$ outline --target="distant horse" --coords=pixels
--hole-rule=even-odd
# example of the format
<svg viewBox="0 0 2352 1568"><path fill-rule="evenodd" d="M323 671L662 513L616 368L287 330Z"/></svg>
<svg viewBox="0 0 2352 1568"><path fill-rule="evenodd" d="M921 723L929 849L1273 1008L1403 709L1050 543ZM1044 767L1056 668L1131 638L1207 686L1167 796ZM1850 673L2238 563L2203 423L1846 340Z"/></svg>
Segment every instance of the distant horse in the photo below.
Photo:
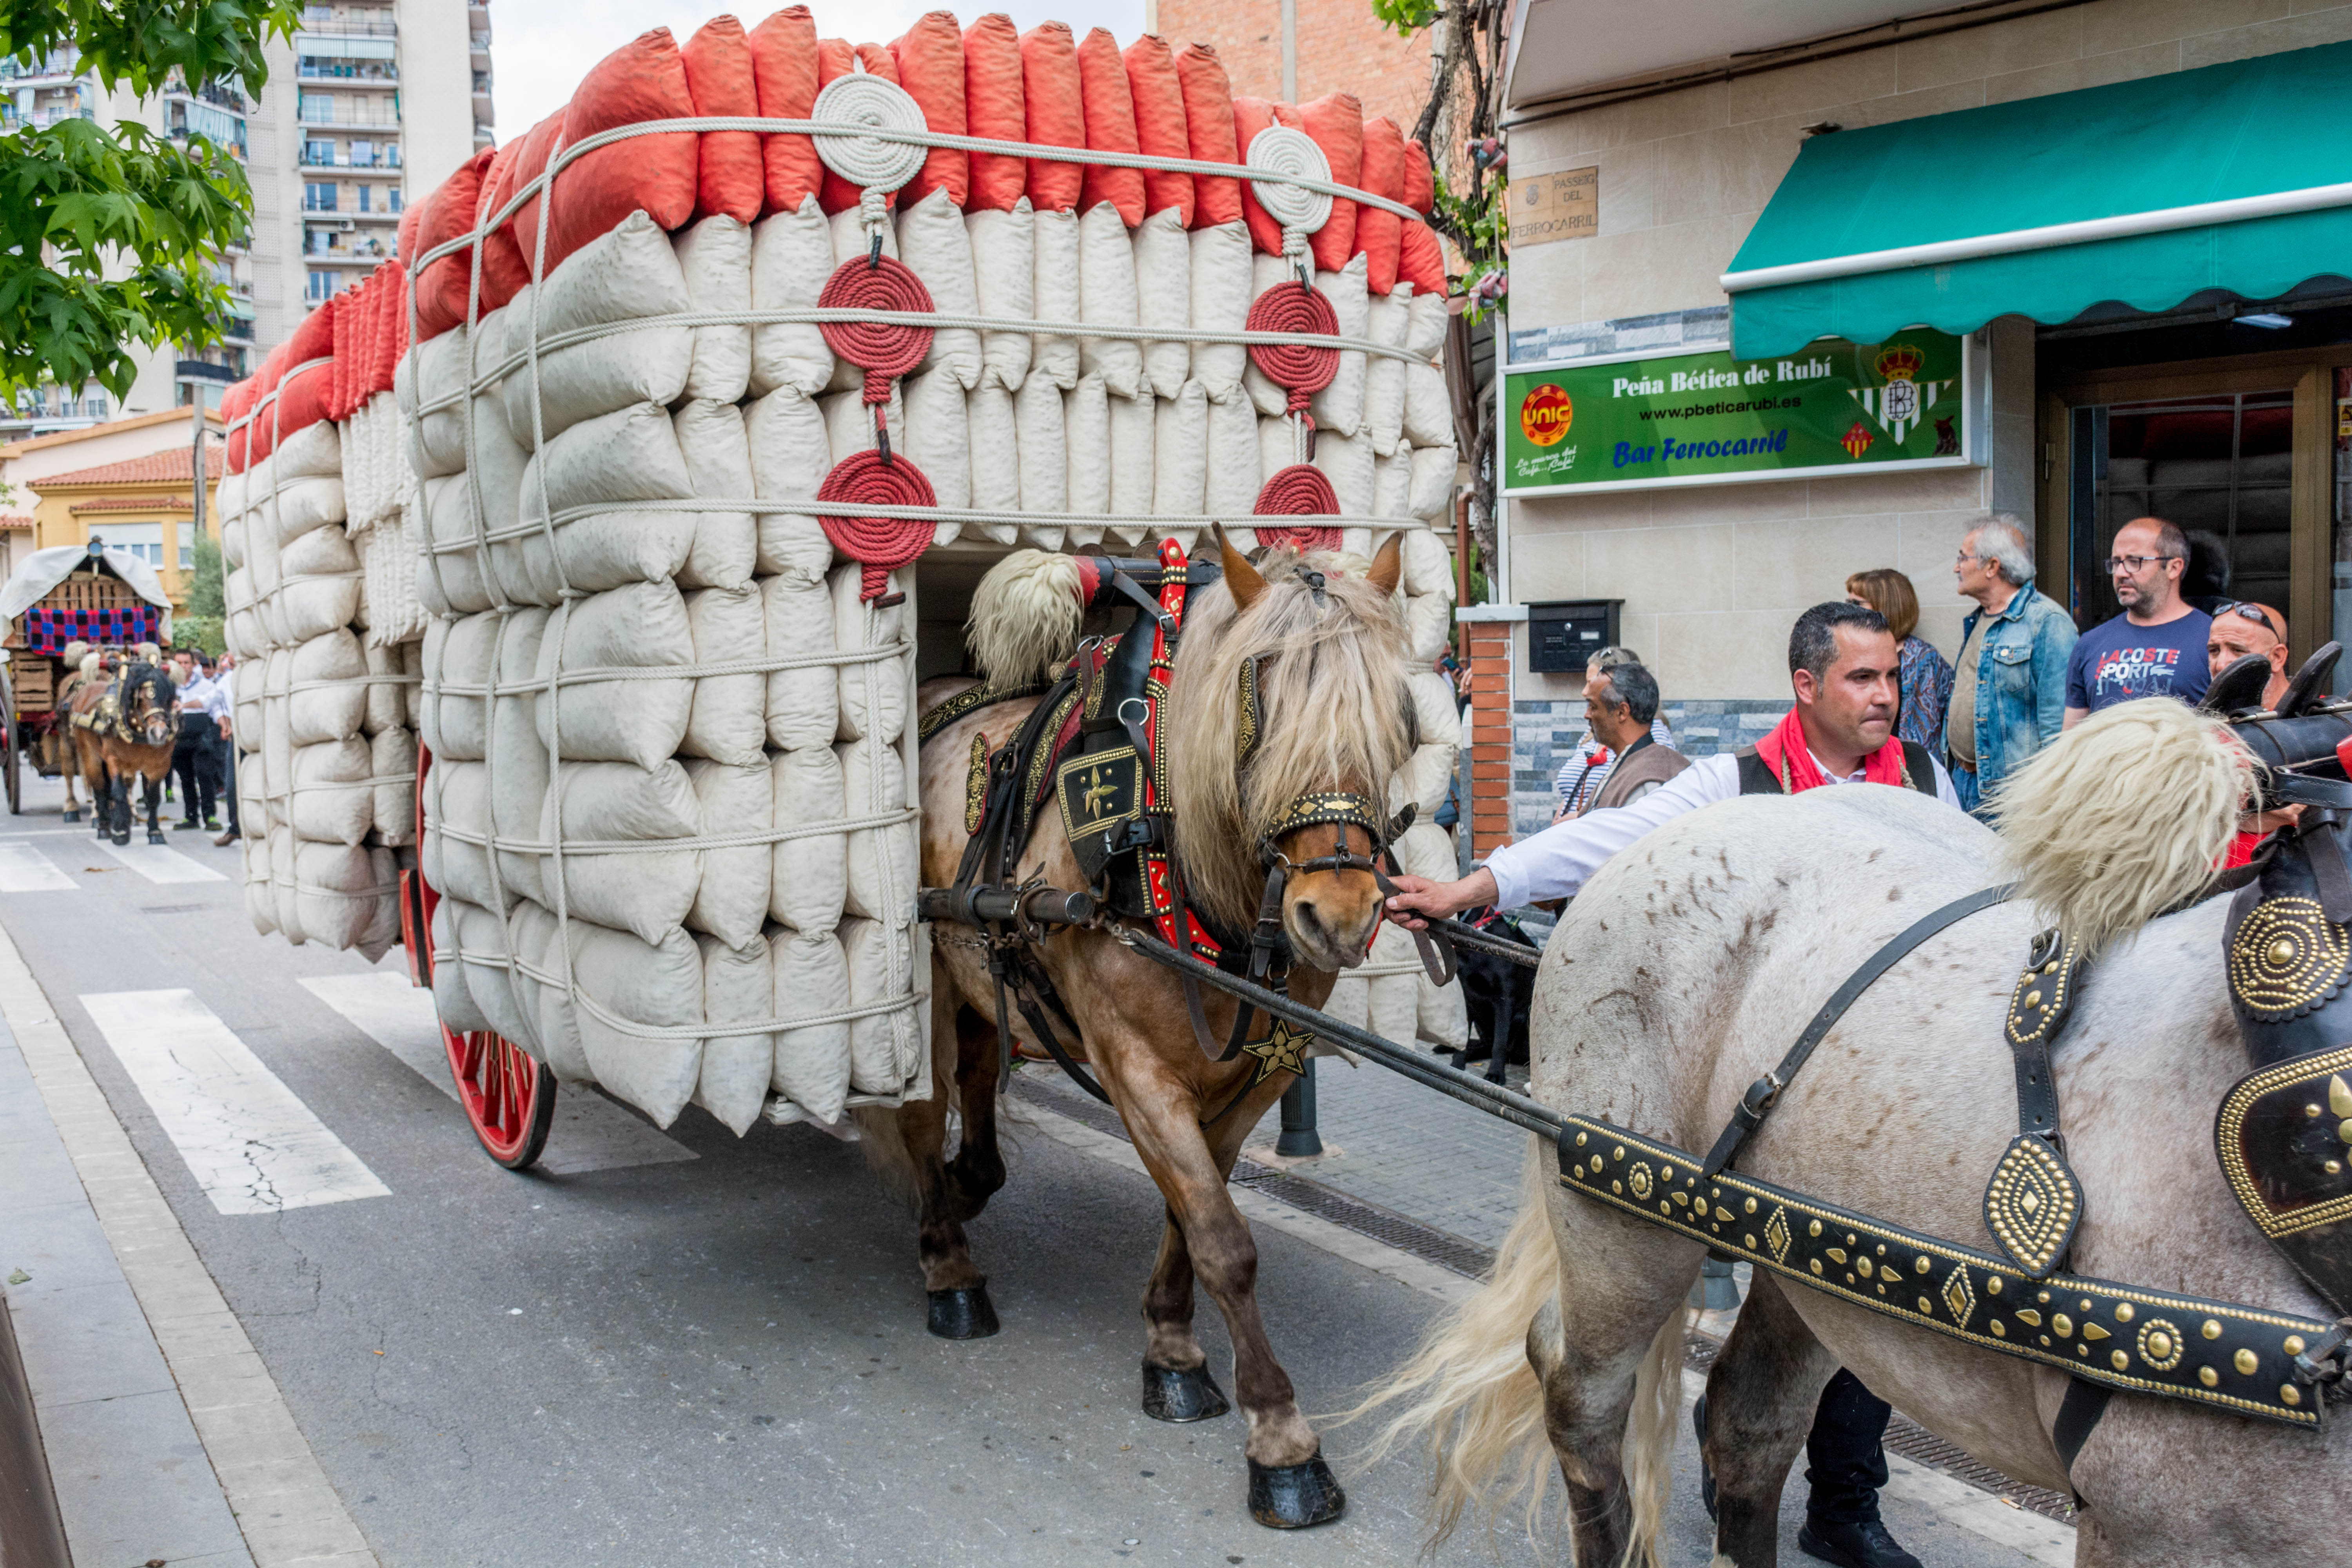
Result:
<svg viewBox="0 0 2352 1568"><path fill-rule="evenodd" d="M1278 819L1304 795L1347 792L1378 802L1408 754L1406 637L1393 601L1401 550L1392 540L1366 571L1328 555L1274 551L1256 567L1226 547L1222 581L1192 589L1167 703L1177 866L1196 908L1228 931L1252 929L1274 854L1299 866L1280 894L1281 924L1296 960L1288 984L1299 1002L1320 1006L1340 970L1362 963L1383 911L1374 876L1360 868L1307 868L1340 843L1359 858L1373 849L1366 830L1329 821L1286 831ZM1257 1030L1272 1032L1228 1062L1213 1059L1196 1039L1179 978L1100 930L1062 928L1032 948L1076 1029L1065 1042L1092 1066L1167 1203L1167 1222L1144 1298L1143 1409L1161 1420L1197 1421L1228 1410L1192 1330L1195 1275L1223 1311L1234 1351L1234 1391L1246 1415L1251 1514L1263 1525L1297 1529L1338 1517L1345 1502L1273 1350L1255 1297L1257 1252L1225 1184L1250 1130L1297 1075L1308 1037L1259 1015ZM937 1333L961 1339L996 1331L963 1227L1006 1179L994 1132L999 1046L988 952L977 931L935 927L932 975L934 1092L893 1112L863 1112L869 1153L919 1198L919 1251ZM923 747L921 868L927 886L950 886L965 850L967 784L976 740L1002 749L1038 704L1034 696L983 706L948 723ZM1078 629L1072 595L1075 560L1028 562L1043 612L1029 669L982 667L1010 687L1072 653ZM1047 808L1019 860L1021 873L1066 889L1087 886L1057 812ZM1260 715L1255 752L1242 750L1241 672L1255 667ZM1234 1025L1234 1005L1210 991L1205 1021L1221 1042ZM950 1110L961 1112L961 1151L947 1158ZM933 682L920 694L926 706L946 700L959 683ZM1026 1045L1041 1043L1018 1016L1010 1026Z"/></svg>
<svg viewBox="0 0 2352 1568"><path fill-rule="evenodd" d="M71 724L80 772L90 791L99 832L122 846L130 842L132 814L129 784L133 776L143 779L149 843L159 846L167 842L159 822L163 784L170 773L177 735L174 685L159 666L143 660L133 663L112 683L90 679L74 694Z"/></svg>
<svg viewBox="0 0 2352 1568"><path fill-rule="evenodd" d="M62 779L67 793L61 820L69 824L80 821L80 806L76 786L79 765L70 719L73 698L101 670L103 656L84 642L77 641L66 645L61 656L67 671L60 680L53 700L51 726L39 737L47 767Z"/></svg>

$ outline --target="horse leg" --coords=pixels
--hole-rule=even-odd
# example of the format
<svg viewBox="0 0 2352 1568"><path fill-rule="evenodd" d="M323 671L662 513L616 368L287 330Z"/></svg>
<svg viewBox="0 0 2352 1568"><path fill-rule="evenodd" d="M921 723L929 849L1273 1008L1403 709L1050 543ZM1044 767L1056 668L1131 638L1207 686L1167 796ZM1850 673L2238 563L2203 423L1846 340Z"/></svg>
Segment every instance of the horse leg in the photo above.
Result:
<svg viewBox="0 0 2352 1568"><path fill-rule="evenodd" d="M951 978L935 966L933 1011L934 1091L929 1100L906 1104L896 1114L897 1128L910 1163L919 1222L919 1254L929 1298L928 1331L940 1338L964 1340L992 1336L1002 1327L986 1291L986 1278L971 1258L962 1223L977 1215L993 1186L974 1181L989 1160L994 1160L995 1180L1001 1185L1003 1164L995 1159L992 1105L989 1114L985 1160L977 1151L968 1121L965 1132L967 1147L956 1157L964 1173L952 1173L945 1157L950 1086L961 1087L968 1058L984 1053L993 1071L993 1034L959 1003Z"/></svg>
<svg viewBox="0 0 2352 1568"><path fill-rule="evenodd" d="M162 831L159 820L162 787L156 776L151 773L142 775L147 812L147 837L150 845L162 845L167 843L166 835Z"/></svg>
<svg viewBox="0 0 2352 1568"><path fill-rule="evenodd" d="M1298 1408L1293 1385L1272 1351L1255 1294L1257 1257L1251 1231L1232 1201L1224 1178L1232 1159L1220 1159L1199 1123L1200 1101L1182 1085L1146 1068L1147 1077L1117 1084L1118 1107L1149 1170L1163 1194L1181 1240L1175 1250L1165 1236L1154 1283L1174 1291L1180 1262L1205 1287L1225 1319L1234 1354L1235 1392L1250 1425L1244 1448L1250 1474L1249 1508L1258 1523L1278 1529L1306 1528L1337 1519L1345 1508L1345 1495L1320 1455L1319 1439ZM1234 1147L1270 1101L1271 1079L1227 1117ZM1142 1055L1108 1050L1091 1053L1102 1064ZM1181 1356L1190 1335L1188 1321L1179 1341L1160 1352ZM1190 1290L1183 1289L1183 1317L1189 1318Z"/></svg>
<svg viewBox="0 0 2352 1568"><path fill-rule="evenodd" d="M126 772L109 764L110 837L117 846L128 845L130 839L133 814L130 776Z"/></svg>
<svg viewBox="0 0 2352 1568"><path fill-rule="evenodd" d="M1526 1333L1526 1352L1540 1386L1546 1429L1566 1484L1575 1563L1612 1564L1625 1560L1628 1542L1654 1542L1661 1528L1679 1407L1685 1296L1703 1256L1703 1247L1600 1209L1554 1184L1547 1190L1545 1210L1557 1247L1557 1293L1539 1307Z"/></svg>
<svg viewBox="0 0 2352 1568"><path fill-rule="evenodd" d="M1172 1424L1213 1419L1231 1411L1231 1404L1212 1375L1193 1331L1195 1271L1183 1229L1172 1206L1166 1210L1162 1241L1142 1303L1147 1336L1142 1372L1144 1414ZM1210 1147L1221 1179L1227 1179L1255 1119L1239 1108L1221 1121Z"/></svg>
<svg viewBox="0 0 2352 1568"><path fill-rule="evenodd" d="M1775 1568L1782 1489L1795 1458L1805 1444L1820 1394L1837 1365L1790 1307L1778 1284L1759 1269L1733 1330L1707 1378L1702 1453L1717 1486L1717 1551L1738 1568Z"/></svg>

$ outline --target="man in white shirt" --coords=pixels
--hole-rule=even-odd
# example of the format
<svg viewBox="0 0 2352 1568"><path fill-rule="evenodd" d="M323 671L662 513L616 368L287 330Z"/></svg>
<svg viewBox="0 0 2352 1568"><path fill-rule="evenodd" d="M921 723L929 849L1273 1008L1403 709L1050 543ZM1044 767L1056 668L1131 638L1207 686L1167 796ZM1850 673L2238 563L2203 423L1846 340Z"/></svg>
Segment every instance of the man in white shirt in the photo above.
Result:
<svg viewBox="0 0 2352 1568"><path fill-rule="evenodd" d="M1448 883L1399 876L1388 912L1409 929L1480 904L1508 908L1575 894L1602 864L1656 827L1685 813L1744 794L1797 793L1806 788L1867 783L1909 787L1961 809L1950 778L1926 749L1893 736L1899 703L1900 655L1883 616L1864 606L1838 603L1815 605L1797 619L1789 646L1794 706L1777 728L1750 751L1698 759L1666 784L1629 805L1566 820L1495 853L1466 877ZM1876 1494L1887 1477L1882 1447L1889 1407L1842 1368L1824 1392L1808 1444L1811 1498L1798 1543L1811 1555L1849 1568L1919 1568L1918 1561L1893 1540L1879 1519Z"/></svg>

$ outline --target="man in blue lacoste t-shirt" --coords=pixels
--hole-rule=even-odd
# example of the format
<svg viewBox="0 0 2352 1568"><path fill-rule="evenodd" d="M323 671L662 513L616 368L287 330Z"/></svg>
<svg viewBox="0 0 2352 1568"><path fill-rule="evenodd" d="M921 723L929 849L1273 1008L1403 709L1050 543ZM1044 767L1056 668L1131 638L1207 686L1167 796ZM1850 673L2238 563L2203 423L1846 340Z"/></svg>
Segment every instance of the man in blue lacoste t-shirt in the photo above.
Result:
<svg viewBox="0 0 2352 1568"><path fill-rule="evenodd" d="M2120 702L2150 696L2169 696L2193 705L2203 699L2211 679L2204 652L2210 626L2210 616L2186 604L2179 590L2189 552L2184 533L2170 521L2147 516L2131 521L2116 532L2106 564L2123 613L2083 636L2074 647L2067 668L2063 727L2069 730L2095 712Z"/></svg>

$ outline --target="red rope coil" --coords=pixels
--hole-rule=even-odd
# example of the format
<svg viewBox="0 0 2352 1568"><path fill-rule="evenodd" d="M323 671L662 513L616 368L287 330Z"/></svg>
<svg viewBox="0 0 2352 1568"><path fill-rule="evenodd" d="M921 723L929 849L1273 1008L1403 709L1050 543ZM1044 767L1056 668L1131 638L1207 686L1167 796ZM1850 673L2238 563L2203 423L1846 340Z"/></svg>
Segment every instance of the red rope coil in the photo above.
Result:
<svg viewBox="0 0 2352 1568"><path fill-rule="evenodd" d="M925 520L820 514L819 523L835 549L862 564L861 599L871 600L886 593L889 571L913 563L929 545L934 536L934 523ZM901 455L886 461L877 449L856 452L834 467L819 488L818 501L929 507L938 505L932 485L917 467Z"/></svg>
<svg viewBox="0 0 2352 1568"><path fill-rule="evenodd" d="M933 332L931 328L866 321L821 323L820 331L832 353L865 370L864 402L870 405L887 404L890 379L915 371L930 347ZM880 257L873 265L859 259L843 263L829 279L818 300L819 308L930 313L936 306L919 276L893 258Z"/></svg>
<svg viewBox="0 0 2352 1568"><path fill-rule="evenodd" d="M1305 414L1312 395L1328 385L1336 377L1340 352L1335 349L1296 344L1251 344L1247 353L1262 374L1289 392L1286 414ZM1271 288L1256 299L1246 318L1246 330L1255 332L1298 332L1335 335L1339 330L1335 309L1321 291L1301 282L1288 281Z"/></svg>
<svg viewBox="0 0 2352 1568"><path fill-rule="evenodd" d="M1339 509L1334 488L1325 472L1310 465L1299 464L1282 468L1265 483L1255 504L1255 514L1260 516L1336 514ZM1271 527L1260 525L1254 530L1259 544L1270 547L1287 546L1302 553L1313 551L1338 551L1343 535L1338 527Z"/></svg>

